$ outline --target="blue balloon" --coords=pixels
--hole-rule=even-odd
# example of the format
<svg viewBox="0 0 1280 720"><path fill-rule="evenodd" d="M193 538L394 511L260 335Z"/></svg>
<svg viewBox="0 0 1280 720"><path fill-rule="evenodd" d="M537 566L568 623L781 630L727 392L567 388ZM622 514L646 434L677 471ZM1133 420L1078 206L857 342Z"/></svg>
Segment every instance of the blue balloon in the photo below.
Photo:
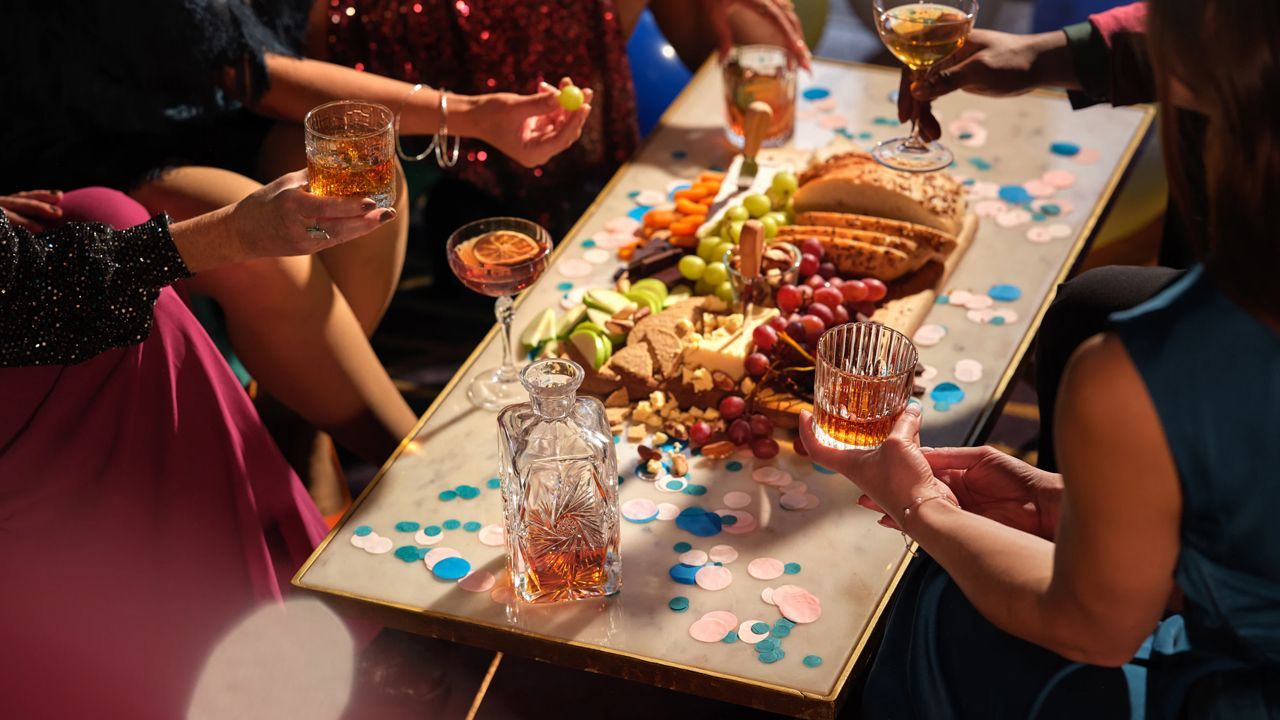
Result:
<svg viewBox="0 0 1280 720"><path fill-rule="evenodd" d="M628 43L627 50L634 83L640 134L644 137L653 129L661 115L693 76L679 58L661 32L651 12L646 9L640 17Z"/></svg>

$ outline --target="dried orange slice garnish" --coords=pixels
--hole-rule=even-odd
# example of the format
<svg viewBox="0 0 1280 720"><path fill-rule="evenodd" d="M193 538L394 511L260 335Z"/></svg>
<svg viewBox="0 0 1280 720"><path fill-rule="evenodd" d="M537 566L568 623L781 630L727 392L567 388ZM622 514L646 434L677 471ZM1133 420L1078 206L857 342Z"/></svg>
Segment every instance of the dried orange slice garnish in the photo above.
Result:
<svg viewBox="0 0 1280 720"><path fill-rule="evenodd" d="M523 233L504 230L487 233L475 239L471 248L473 256L481 265L502 266L511 266L521 264L536 258L543 253L543 248L537 241Z"/></svg>

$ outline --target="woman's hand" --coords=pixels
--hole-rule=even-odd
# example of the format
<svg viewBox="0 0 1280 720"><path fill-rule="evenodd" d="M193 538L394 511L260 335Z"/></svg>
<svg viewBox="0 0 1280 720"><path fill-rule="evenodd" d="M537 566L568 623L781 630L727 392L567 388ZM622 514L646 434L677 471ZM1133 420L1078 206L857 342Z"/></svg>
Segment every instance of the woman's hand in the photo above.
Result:
<svg viewBox="0 0 1280 720"><path fill-rule="evenodd" d="M1041 85L1075 86L1074 71L1063 31L1024 36L974 28L962 48L914 82L911 71L903 70L898 97L898 116L902 123L917 117L926 140L936 140L941 134L940 124L932 115L930 106L933 100L959 89L986 96L1011 96L1025 93Z"/></svg>
<svg viewBox="0 0 1280 720"><path fill-rule="evenodd" d="M13 225L22 227L34 233L46 231L47 225L61 219L62 209L58 206L62 199L63 191L51 190L30 190L16 193L12 195L0 195L0 209Z"/></svg>
<svg viewBox="0 0 1280 720"><path fill-rule="evenodd" d="M727 54L736 41L740 44L764 43L777 45L787 50L795 63L807 70L811 70L811 55L805 42L801 23L790 0L710 0L709 16L715 31L721 57Z"/></svg>
<svg viewBox="0 0 1280 720"><path fill-rule="evenodd" d="M511 93L497 93L470 97L461 123L467 134L483 140L526 167L535 167L541 165L576 142L592 109L593 91L589 88L583 88L584 101L581 107L571 112L565 110L560 106L556 87L543 83L536 94L522 96ZM562 88L572 83L568 77L559 81Z"/></svg>
<svg viewBox="0 0 1280 720"><path fill-rule="evenodd" d="M1014 528L1052 540L1056 534L1063 491L1062 475L1041 470L990 446L926 449L924 454L935 475L949 486L959 500L962 508Z"/></svg>
<svg viewBox="0 0 1280 720"><path fill-rule="evenodd" d="M919 445L919 431L921 408L918 402L910 402L897 420L889 436L880 447L872 450L836 450L823 445L814 434L812 414L805 412L801 414L800 427L803 443L814 462L843 474L855 483L875 504L876 508L884 508L889 520L880 524L900 523L903 511L917 498L942 495L956 502L955 496L947 486L936 478Z"/></svg>

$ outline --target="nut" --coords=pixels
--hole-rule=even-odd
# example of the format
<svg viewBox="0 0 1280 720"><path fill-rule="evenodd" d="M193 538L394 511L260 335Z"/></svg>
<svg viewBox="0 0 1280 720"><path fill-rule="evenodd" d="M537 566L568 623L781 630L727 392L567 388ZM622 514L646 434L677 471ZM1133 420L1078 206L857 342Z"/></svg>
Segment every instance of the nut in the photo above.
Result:
<svg viewBox="0 0 1280 720"><path fill-rule="evenodd" d="M687 458L681 453L675 453L672 457L671 463L672 465L672 470L671 474L676 477L683 477L689 472L689 466Z"/></svg>
<svg viewBox="0 0 1280 720"><path fill-rule="evenodd" d="M717 371L713 373L714 386L718 389L725 391L731 391L735 389L736 383L730 375Z"/></svg>
<svg viewBox="0 0 1280 720"><path fill-rule="evenodd" d="M625 335L631 332L635 324L629 320L623 319L611 319L605 322L605 329L611 333L618 335Z"/></svg>
<svg viewBox="0 0 1280 720"><path fill-rule="evenodd" d="M713 459L721 459L729 456L735 451L736 447L733 443L727 440L722 440L705 445L702 449L703 456Z"/></svg>
<svg viewBox="0 0 1280 720"><path fill-rule="evenodd" d="M640 459L645 462L656 460L660 460L662 456L661 452L653 448L646 445L641 445L637 448ZM659 444L656 440L655 438L655 443Z"/></svg>
<svg viewBox="0 0 1280 720"><path fill-rule="evenodd" d="M615 288L617 292L624 294L631 290L631 282L628 275L625 274L618 278L615 284Z"/></svg>
<svg viewBox="0 0 1280 720"><path fill-rule="evenodd" d="M669 437L677 440L684 441L688 439L688 431L686 426L682 422L672 421L668 421L664 426L663 430Z"/></svg>
<svg viewBox="0 0 1280 720"><path fill-rule="evenodd" d="M644 306L635 311L634 315L632 316L632 320L637 323L651 314L651 310L648 306Z"/></svg>

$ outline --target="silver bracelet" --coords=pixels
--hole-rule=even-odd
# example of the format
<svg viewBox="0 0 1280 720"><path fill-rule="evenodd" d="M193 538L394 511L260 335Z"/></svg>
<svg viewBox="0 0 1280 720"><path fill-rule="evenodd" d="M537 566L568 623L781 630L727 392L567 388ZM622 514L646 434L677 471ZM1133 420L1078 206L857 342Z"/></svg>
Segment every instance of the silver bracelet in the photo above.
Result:
<svg viewBox="0 0 1280 720"><path fill-rule="evenodd" d="M455 136L453 146L450 154L446 155L446 148L449 138L447 127L447 91L441 87L439 97L440 127L433 141L438 166L442 168L450 168L456 165L459 157L460 147L460 138Z"/></svg>
<svg viewBox="0 0 1280 720"><path fill-rule="evenodd" d="M402 160L412 162L422 161L437 149L439 137L435 135L427 148L418 155L409 155L403 148L401 141L400 125L401 117L409 101L414 94L423 88L424 84L418 83L413 86L404 97L399 110L394 117L394 124L396 148L397 154Z"/></svg>

